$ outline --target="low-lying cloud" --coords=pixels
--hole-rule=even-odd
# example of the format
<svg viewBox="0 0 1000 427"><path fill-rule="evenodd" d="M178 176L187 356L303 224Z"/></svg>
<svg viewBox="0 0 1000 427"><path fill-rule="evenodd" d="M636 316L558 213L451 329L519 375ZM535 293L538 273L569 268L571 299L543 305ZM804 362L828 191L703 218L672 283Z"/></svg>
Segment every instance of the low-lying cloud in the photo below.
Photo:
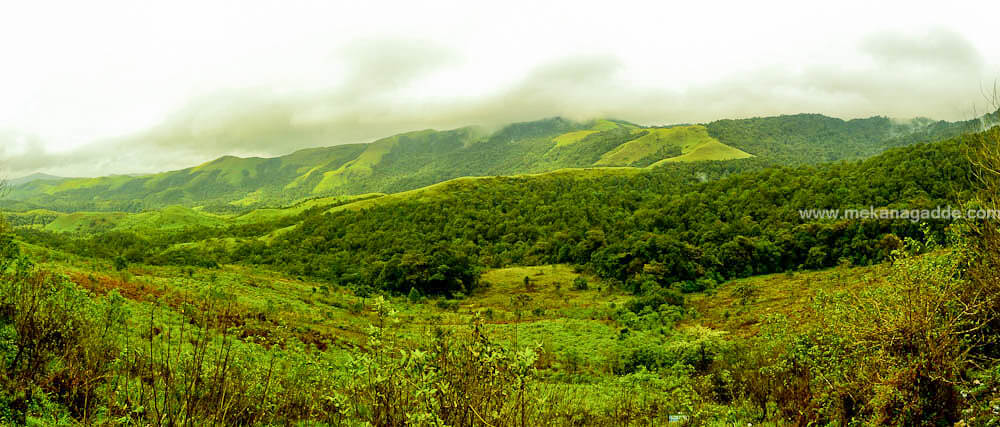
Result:
<svg viewBox="0 0 1000 427"><path fill-rule="evenodd" d="M966 39L951 31L937 30L916 36L888 33L871 35L857 47L863 60L852 64L815 64L796 68L765 66L709 84L674 90L638 86L628 81L625 66L612 55L562 58L542 64L515 83L482 96L423 99L396 96L426 78L463 62L462 55L446 48L414 42L376 40L356 43L336 53L345 65L340 83L328 89L286 94L263 88L220 92L196 98L152 129L135 135L95 142L65 153L47 152L39 139L13 131L0 131L0 163L9 177L40 171L67 176L92 176L116 173L141 173L184 168L224 155L276 156L309 147L369 141L403 131L430 128L444 129L470 125L491 126L558 115L579 119L603 116L650 124L706 122L716 119L812 112L847 118L886 115L897 117L924 116L941 119L965 119L973 116L975 102L983 113L981 85L991 85L998 72Z"/></svg>

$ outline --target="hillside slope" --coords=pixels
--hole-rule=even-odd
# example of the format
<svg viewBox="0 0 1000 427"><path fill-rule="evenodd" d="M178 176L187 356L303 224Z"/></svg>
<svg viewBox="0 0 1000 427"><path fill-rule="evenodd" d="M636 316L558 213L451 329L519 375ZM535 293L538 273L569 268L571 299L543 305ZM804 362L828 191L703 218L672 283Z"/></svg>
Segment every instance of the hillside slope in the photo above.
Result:
<svg viewBox="0 0 1000 427"><path fill-rule="evenodd" d="M140 211L178 205L203 208L214 213L243 213L255 208L285 205L304 198L402 192L460 177L510 175L599 166L644 167L672 162L739 159L753 156L784 165L869 157L891 147L953 136L967 128L966 124L917 120L900 124L884 117L846 121L818 115L799 115L739 120L723 120L703 125L644 128L628 122L602 119L584 123L558 118L511 124L491 133L474 126L444 131L426 130L404 133L366 144L352 144L303 150L276 158L242 158L226 156L192 168L142 176L113 176L96 178L35 180L14 187L5 208L12 210L48 209L66 212L85 211Z"/></svg>

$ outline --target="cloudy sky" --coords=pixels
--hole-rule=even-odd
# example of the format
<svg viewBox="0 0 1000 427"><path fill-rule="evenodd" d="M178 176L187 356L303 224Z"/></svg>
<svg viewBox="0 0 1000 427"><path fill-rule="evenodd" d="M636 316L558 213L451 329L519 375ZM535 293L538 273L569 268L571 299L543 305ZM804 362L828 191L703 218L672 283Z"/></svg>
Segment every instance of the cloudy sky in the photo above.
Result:
<svg viewBox="0 0 1000 427"><path fill-rule="evenodd" d="M146 2L124 1L0 2L0 175L15 177L39 171L67 176L143 173L188 167L225 154L273 156L312 146L362 142L408 130L498 124L558 115L582 119L605 115L645 124L666 124L811 111L844 118L875 116L966 119L987 109L982 92L1000 78L1000 46L996 42L1000 2L839 1L835 2L595 2L351 1L178 1Z"/></svg>

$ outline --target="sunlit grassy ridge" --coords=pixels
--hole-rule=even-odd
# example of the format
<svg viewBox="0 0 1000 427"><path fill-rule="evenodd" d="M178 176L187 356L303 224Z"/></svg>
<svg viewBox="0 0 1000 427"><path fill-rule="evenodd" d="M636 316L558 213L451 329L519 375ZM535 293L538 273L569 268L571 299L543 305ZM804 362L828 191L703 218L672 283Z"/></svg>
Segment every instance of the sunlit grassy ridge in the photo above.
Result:
<svg viewBox="0 0 1000 427"><path fill-rule="evenodd" d="M588 136L595 133L600 132L597 130L583 130L568 133L560 135L553 139L553 142L555 142L557 147L561 147L569 145L578 142Z"/></svg>
<svg viewBox="0 0 1000 427"><path fill-rule="evenodd" d="M717 141L709 141L692 148L680 156L673 157L657 161L652 166L657 166L669 162L688 162L712 160L718 161L739 159L753 157L752 155L735 148L728 146Z"/></svg>
<svg viewBox="0 0 1000 427"><path fill-rule="evenodd" d="M120 188L128 183L132 181L132 177L122 175L96 178L74 178L48 182L42 181L34 183L28 183L41 186L45 194L51 195L78 190L88 189L96 187L103 187L112 190Z"/></svg>
<svg viewBox="0 0 1000 427"><path fill-rule="evenodd" d="M131 214L117 212L83 212L61 215L53 221L45 226L45 230L57 232L94 232L114 230L170 230L196 226L215 227L221 226L227 223L226 219L219 216L200 212L181 206L171 206L160 210Z"/></svg>
<svg viewBox="0 0 1000 427"><path fill-rule="evenodd" d="M336 196L310 199L285 208L266 208L256 209L245 214L233 218L234 221L240 223L252 223L265 221L294 216L302 213L309 209L319 206L337 204L356 199L366 199L375 198L383 196L382 194L375 193L352 196Z"/></svg>
<svg viewBox="0 0 1000 427"><path fill-rule="evenodd" d="M214 171L218 171L215 178L231 185L238 185L246 180L251 180L258 177L259 167L267 160L262 158L240 158L232 156L226 156L191 169L190 173L195 174L199 172L206 174ZM156 179L148 181L147 185L155 187L157 183Z"/></svg>
<svg viewBox="0 0 1000 427"><path fill-rule="evenodd" d="M344 164L336 170L325 172L322 180L313 188L312 193L322 193L331 191L346 184L350 179L355 178L359 179L371 175L373 171L372 168L380 162L382 158L399 143L399 135L370 143L363 152L355 159ZM429 130L410 134L414 136L434 132Z"/></svg>
<svg viewBox="0 0 1000 427"><path fill-rule="evenodd" d="M630 123L619 121L613 121L605 119L600 119L592 122L589 129L582 130L564 133L552 139L556 144L556 148L564 147L579 142L587 137L596 133L613 130L621 128L630 129L636 129L639 127Z"/></svg>
<svg viewBox="0 0 1000 427"><path fill-rule="evenodd" d="M565 176L582 179L610 176L627 176L642 173L642 169L625 167L598 167L594 168L570 168L534 174L524 174L500 177L465 177L452 179L444 182L417 189L385 195L375 195L356 202L348 203L331 208L328 212L335 212L343 210L360 210L377 206L390 205L396 203L431 203L451 197L451 193L459 190L473 188L478 185L488 185L493 181L499 179L510 179L533 178L551 176Z"/></svg>
<svg viewBox="0 0 1000 427"><path fill-rule="evenodd" d="M45 226L46 230L58 232L89 232L106 231L117 227L120 223L129 214L117 212L76 212L76 213L61 215Z"/></svg>
<svg viewBox="0 0 1000 427"><path fill-rule="evenodd" d="M629 141L602 155L596 165L633 165L645 159L653 158L654 162L667 161L685 161L728 160L751 157L751 155L721 143L717 140L708 135L707 129L700 125L692 125L666 128L637 129L632 132L641 135L635 139Z"/></svg>
<svg viewBox="0 0 1000 427"><path fill-rule="evenodd" d="M174 231L187 228L197 228L202 227L217 228L235 225L249 225L258 224L295 217L313 208L333 205L348 204L353 200L364 200L382 197L382 194L364 194L355 196L339 196L308 199L284 208L261 208L236 216L218 215L180 206L171 206L161 209L132 214L120 212L80 212L68 214L42 210L37 210L7 215L17 224L21 226L28 225L28 219L18 220L18 218L39 217L35 222L47 231L60 232L95 233L109 231Z"/></svg>

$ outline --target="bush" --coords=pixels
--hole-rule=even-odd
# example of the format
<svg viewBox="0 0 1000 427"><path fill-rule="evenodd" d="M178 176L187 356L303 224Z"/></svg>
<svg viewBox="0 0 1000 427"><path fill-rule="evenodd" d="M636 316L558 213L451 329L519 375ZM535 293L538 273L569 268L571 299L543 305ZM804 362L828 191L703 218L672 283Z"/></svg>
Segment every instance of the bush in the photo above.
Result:
<svg viewBox="0 0 1000 427"><path fill-rule="evenodd" d="M440 309L450 311L457 311L460 306L459 302L454 300L440 299L434 304Z"/></svg>
<svg viewBox="0 0 1000 427"><path fill-rule="evenodd" d="M412 287L411 287L407 297L410 302L413 303L417 303L421 301L422 297L420 293L416 288Z"/></svg>
<svg viewBox="0 0 1000 427"><path fill-rule="evenodd" d="M758 286L747 281L742 281L735 286L733 290L733 295L738 298L741 305L747 305L756 301L760 293L760 290Z"/></svg>
<svg viewBox="0 0 1000 427"><path fill-rule="evenodd" d="M577 291L583 291L588 290L589 286L587 280L582 277L578 276L573 281L573 289Z"/></svg>
<svg viewBox="0 0 1000 427"><path fill-rule="evenodd" d="M626 303L626 308L635 313L641 313L644 309L649 308L655 311L659 311L659 308L664 305L673 306L684 306L684 298L682 294L672 289L657 288L657 289L648 291L646 295L635 297Z"/></svg>
<svg viewBox="0 0 1000 427"><path fill-rule="evenodd" d="M122 335L127 314L122 298L115 292L96 301L64 277L36 269L23 257L8 236L0 236L0 330L4 339L0 344L0 367L4 374L0 382L0 393L8 398L9 421L23 425L31 408L47 405L51 401L69 408L73 416L80 417L92 412L106 396L98 392L111 378L113 362L119 354L118 338Z"/></svg>

